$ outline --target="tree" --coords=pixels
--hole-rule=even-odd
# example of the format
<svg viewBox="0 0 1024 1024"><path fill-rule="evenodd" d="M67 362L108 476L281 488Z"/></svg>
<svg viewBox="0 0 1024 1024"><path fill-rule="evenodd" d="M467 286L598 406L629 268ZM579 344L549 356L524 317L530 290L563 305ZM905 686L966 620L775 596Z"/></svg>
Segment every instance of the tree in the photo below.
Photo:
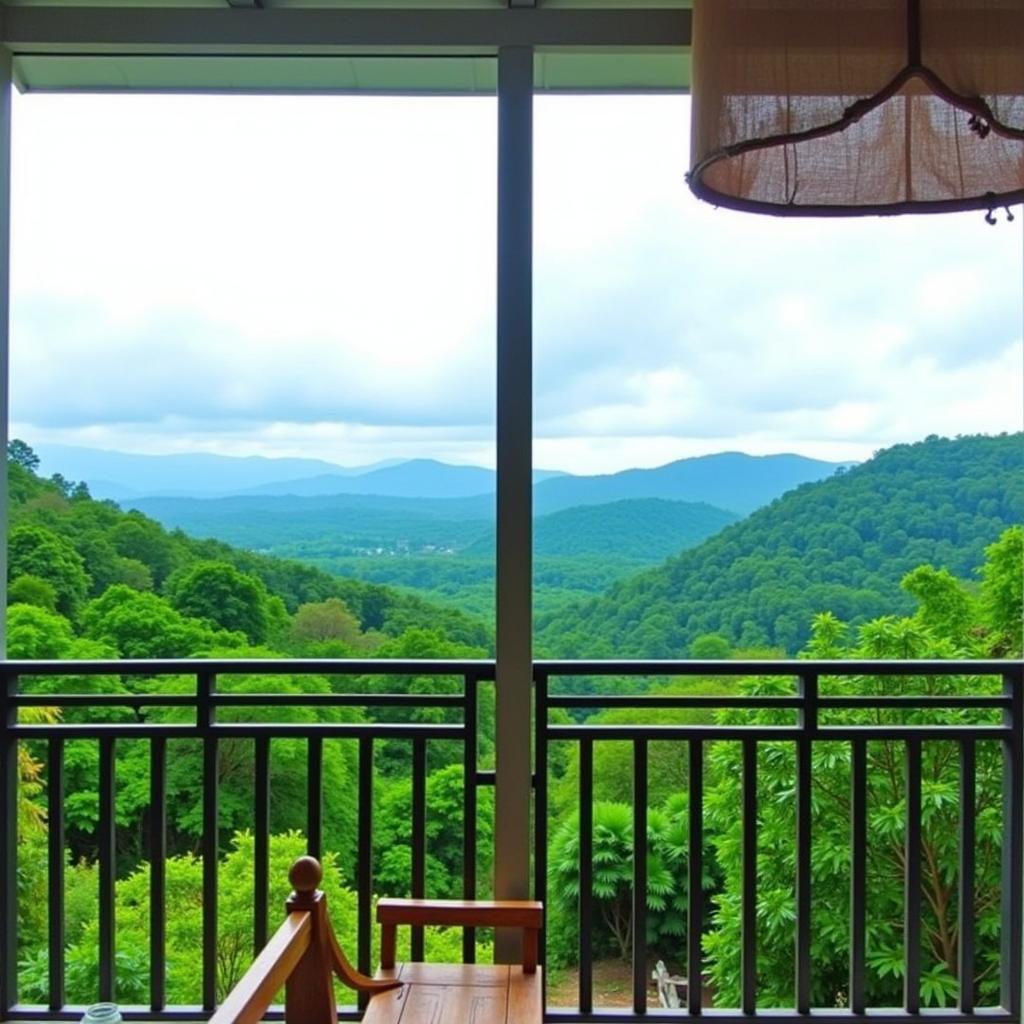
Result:
<svg viewBox="0 0 1024 1024"><path fill-rule="evenodd" d="M428 775L426 782L426 895L436 898L461 899L463 894L463 812L464 774L462 764L452 764ZM411 894L412 836L411 779L403 778L390 783L380 800L377 827L379 858L375 876L382 892L392 896L407 896ZM477 836L478 859L477 878L489 879L493 832L494 802L493 789L478 789Z"/></svg>
<svg viewBox="0 0 1024 1024"><path fill-rule="evenodd" d="M669 798L662 806L647 808L646 864L647 868L647 943L650 951L679 958L686 947L688 846L687 842L688 796L682 792ZM627 962L632 950L633 808L627 803L599 802L593 804L592 895L599 923L593 935L592 946L595 955L612 953ZM580 893L579 867L580 837L578 813L572 813L559 826L551 842L549 888L552 904L549 916L575 919ZM576 929L563 921L548 925L557 938L549 953L556 962L571 963L575 958ZM701 884L706 891L717 886L712 857L705 857L706 870Z"/></svg>
<svg viewBox="0 0 1024 1024"><path fill-rule="evenodd" d="M268 593L262 581L239 570L226 562L200 562L173 574L166 583L165 591L173 607L186 616L206 620L224 629L241 632L253 643L260 643L266 639L270 624L267 607Z"/></svg>
<svg viewBox="0 0 1024 1024"><path fill-rule="evenodd" d="M335 597L322 602L305 603L297 609L291 628L292 637L301 643L310 644L322 643L326 641L339 640L353 649L359 648L362 638L362 633L358 619L350 612L345 602Z"/></svg>
<svg viewBox="0 0 1024 1024"><path fill-rule="evenodd" d="M56 612L57 593L51 582L30 574L26 574L18 577L10 583L7 593L7 601L9 605L20 603L34 605L52 612Z"/></svg>
<svg viewBox="0 0 1024 1024"><path fill-rule="evenodd" d="M915 618L935 635L945 637L962 647L966 656L978 653L976 643L970 634L971 628L977 621L978 616L974 601L963 584L944 569L936 569L930 565L921 565L906 575L902 580L901 587L915 598L919 605Z"/></svg>
<svg viewBox="0 0 1024 1024"><path fill-rule="evenodd" d="M136 511L132 511L123 516L109 532L110 541L121 556L138 560L148 567L157 586L162 585L178 563L178 554L175 543L159 524Z"/></svg>
<svg viewBox="0 0 1024 1024"><path fill-rule="evenodd" d="M731 646L727 638L717 633L698 635L689 646L689 656L696 660L720 660L729 659L731 652Z"/></svg>
<svg viewBox="0 0 1024 1024"><path fill-rule="evenodd" d="M1014 526L1004 532L995 543L986 548L986 561L981 570L982 579L981 596L983 619L989 631L989 646L992 653L1002 657L1020 657L1024 651L1024 526Z"/></svg>
<svg viewBox="0 0 1024 1024"><path fill-rule="evenodd" d="M7 631L7 657L18 659L55 659L67 657L73 641L71 624L63 616L35 605L20 603L9 606L6 611Z"/></svg>
<svg viewBox="0 0 1024 1024"><path fill-rule="evenodd" d="M39 458L30 446L20 439L11 439L7 445L7 457L8 461L32 473L36 472L40 462Z"/></svg>
<svg viewBox="0 0 1024 1024"><path fill-rule="evenodd" d="M282 706L225 707L218 710L219 721L307 724L317 722L358 722L362 718L356 709L303 706L298 699L303 694L330 694L330 686L324 677L304 674L274 676L223 674L218 679L219 690L233 693L295 695L296 703ZM354 741L327 739L323 745L323 815L325 847L335 851L346 869L354 862L357 834L357 750ZM203 828L203 755L200 741L180 740L167 767L168 813L179 850L193 845ZM270 760L271 830L280 832L307 827L306 792L307 740L279 737L273 741ZM218 782L221 826L230 833L250 825L256 761L252 739L223 739L219 745ZM149 759L144 744L131 744L124 757L123 785L119 786L119 814L126 823L137 821L149 802ZM195 677L162 677L157 684L162 694L194 694ZM195 720L192 708L156 708L147 716L153 722L178 722ZM275 653L264 648L210 649L210 657L269 658Z"/></svg>
<svg viewBox="0 0 1024 1024"><path fill-rule="evenodd" d="M815 911L812 924L813 1000L818 1005L846 1005L849 963L850 745L818 742L812 753L814 825L812 832L812 876ZM758 746L758 836L757 895L759 1002L767 1006L793 1005L793 944L795 856L794 759L793 743L762 742ZM898 1005L902 997L905 794L902 741L876 741L868 745L868 819L867 996L872 1005ZM956 996L957 945L958 771L953 745L936 739L924 745L922 768L922 998L926 1004L945 1005ZM714 743L709 750L709 766L716 781L706 794L707 822L725 881L716 901L713 930L705 936L704 951L722 1005L737 1005L740 992L741 826L736 810L741 803L740 752L736 743ZM977 918L976 981L983 1002L998 995L1002 764L994 744L977 745ZM846 645L844 625L832 615L817 616L807 655L813 658L914 659L949 657L958 651L950 638L933 635L919 618L882 617L862 627L855 645ZM926 677L843 677L827 680L828 695L963 694L996 691L973 678ZM952 724L965 722L965 712L831 710L829 724ZM722 723L779 724L786 712L766 710L757 712L720 712ZM772 677L744 681L744 692L754 695L791 694L790 682ZM923 574L922 579L947 587L939 574Z"/></svg>
<svg viewBox="0 0 1024 1024"><path fill-rule="evenodd" d="M82 558L68 539L42 526L22 525L14 528L10 533L8 543L8 581L23 575L31 575L45 580L52 585L56 594L58 612L73 620L88 592L89 582Z"/></svg>
<svg viewBox="0 0 1024 1024"><path fill-rule="evenodd" d="M212 628L208 623L183 616L163 599L152 593L136 591L123 583L111 587L99 598L89 603L83 613L82 624L86 635L111 646L124 658L181 658L199 656L215 647L237 646L244 642L243 636Z"/></svg>

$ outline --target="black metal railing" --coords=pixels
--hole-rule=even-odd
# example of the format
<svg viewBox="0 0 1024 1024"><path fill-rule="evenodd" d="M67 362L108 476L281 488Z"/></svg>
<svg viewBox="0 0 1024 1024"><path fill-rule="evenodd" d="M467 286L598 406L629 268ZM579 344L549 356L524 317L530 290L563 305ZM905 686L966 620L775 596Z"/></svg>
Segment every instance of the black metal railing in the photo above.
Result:
<svg viewBox="0 0 1024 1024"><path fill-rule="evenodd" d="M550 751L567 743L578 756L579 893L577 912L579 983L575 1007L548 1006L550 1021L633 1020L666 1012L649 1006L645 843L652 744L678 743L687 768L686 942L675 952L689 979L700 979L706 963L702 941L710 897L701 884L707 866L707 757L720 744L734 745L741 796L736 810L741 860L739 1001L734 1008L704 1008L700 983L689 985L684 1006L671 1015L707 1015L730 1022L762 1017L838 1022L866 1014L877 1024L922 1015L934 1021L1020 1021L1022 859L1022 735L1024 687L1020 662L626 662L535 662L535 888L538 899L548 896ZM407 744L411 788L412 846L409 891L422 896L427 882L427 765L431 743L453 741L462 744L463 896L477 895L477 792L496 778L479 767L478 703L481 684L494 682L492 661L255 661L0 662L0 899L0 1020L73 1020L82 1008L65 1004L65 815L66 743L80 739L96 745L99 763L96 837L99 998L117 995L115 898L117 745L130 739L148 744L149 805L144 852L150 861L149 1002L123 1009L129 1019L180 1020L207 1018L217 998L217 903L220 842L217 769L225 740L252 740L254 850L252 945L262 946L272 923L268 891L272 740L293 737L305 741L306 837L308 852L318 856L324 844L324 742L344 738L357 746L357 958L360 969L370 971L373 881L373 791L376 748L387 739ZM633 844L631 1007L595 1006L592 934L596 921L593 876L595 757L609 741L626 742L630 752ZM959 784L957 1005L946 1010L920 1007L922 897L920 859L923 756L937 740L955 746ZM904 995L901 1008L867 1005L869 751L880 741L902 749L905 794ZM849 979L847 1008L814 1005L812 945L814 794L813 755L822 742L843 745L849 756ZM168 1006L166 995L168 745L184 738L202 746L202 994L198 1006ZM776 1011L759 1001L757 932L758 760L772 745L793 751L793 979L791 1007ZM34 1007L18 1001L18 751L26 743L44 763L48 800L48 1005ZM976 792L978 754L997 745L1002 759L1000 977L998 1005L981 1006L972 982L975 956ZM219 689L218 679L235 674L458 678L463 684L455 693L245 693ZM287 706L450 711L457 721L440 723L224 721L219 711ZM793 681L789 690L741 695L599 693L601 680L616 677L641 690L655 679L746 676ZM194 677L194 693L35 693L23 683L47 676ZM832 680L977 679L964 693L896 693L870 686L863 692L833 692ZM133 721L29 724L20 712L37 707L134 711ZM713 722L658 724L658 713L672 708L727 712ZM598 724L584 719L594 711L616 708L652 713L628 724ZM189 721L156 721L145 717L155 707L189 711ZM473 961L476 937L468 929L463 936L463 958ZM588 678L587 695L573 694L563 681ZM412 958L423 957L422 930L412 937ZM936 721L903 721L914 714L935 715ZM768 723L748 717L767 712Z"/></svg>
<svg viewBox="0 0 1024 1024"><path fill-rule="evenodd" d="M1022 712L1024 667L1018 662L550 662L535 665L537 711L535 740L539 765L547 764L552 743L570 742L578 759L578 999L575 1009L549 1008L548 1020L638 1020L649 1013L650 970L646 933L648 753L650 743L670 740L688 747L687 894L686 948L673 950L687 971L686 1002L674 1015L712 1014L716 1019L844 1020L870 1013L872 1020L903 1020L923 1013L931 1020L1019 1020L1021 992L1022 808ZM632 744L632 1008L595 1007L593 949L594 751L609 740ZM821 742L848 744L850 763L849 1001L845 1008L812 1004L812 833L812 751ZM867 939L868 744L879 740L903 746L905 784L903 1003L897 1008L868 1006L865 992ZM958 752L959 802L958 866L958 989L955 1008L921 1008L922 839L922 745L940 741L955 744ZM740 1000L735 1008L703 1007L704 924L708 898L703 886L705 838L705 761L710 748L727 742L739 746L741 882L740 889ZM794 753L794 871L792 881L794 964L791 1006L774 1010L758 1000L758 755L765 745L791 745ZM978 1006L975 989L976 765L978 747L985 743L998 743L1002 759L1002 809L999 1000L996 1006ZM595 693L602 678L617 677L621 682L696 676L792 679L791 693L724 695ZM555 709L581 716L614 707L657 713L674 708L773 714L773 723L635 724L553 723L550 714ZM978 692L962 693L824 692L824 681L917 678L943 680L953 675L978 680ZM547 772L537 775L538 805L535 885L539 899L546 898L548 885ZM577 695L561 682L589 678L588 695ZM897 721L911 712L948 720L913 724ZM857 712L854 723L829 722L829 712Z"/></svg>
<svg viewBox="0 0 1024 1024"><path fill-rule="evenodd" d="M116 744L125 740L149 744L150 804L146 852L150 862L149 1005L121 1008L128 1019L192 1020L209 1016L217 1002L218 860L220 849L218 759L224 740L253 740L254 950L266 944L269 924L270 742L284 737L306 740L306 852L319 858L323 851L323 741L342 738L358 744L357 961L360 970L371 974L374 748L382 740L402 740L410 746L412 841L409 888L413 897L425 896L427 751L429 743L447 740L462 744L463 785L463 898L476 897L477 786L493 784L493 773L478 770L478 685L494 678L494 664L486 661L335 661L191 661L1 662L0 819L3 825L0 859L3 908L0 929L0 1020L78 1020L83 1007L65 1005L65 742L88 739L98 746L98 812L95 832L98 873L99 1000L114 1000L117 989L115 948L116 812ZM169 1006L166 999L167 863L167 741L196 740L202 745L202 998L199 1006ZM18 998L18 749L27 742L45 751L47 797L49 1002L46 1006L21 1005ZM217 689L219 677L245 674L269 677L286 675L455 677L462 680L461 693L239 693ZM366 722L241 722L220 720L220 710L283 706L317 708L355 707L375 712L390 708L408 711L443 708L457 711L457 723ZM195 693L24 693L20 681L50 677L110 676L154 679L193 675ZM89 710L127 708L136 713L135 721L32 724L19 721L19 710L31 707ZM153 722L143 717L148 709L181 707L195 713L190 722ZM475 960L474 930L463 930L464 962ZM423 959L423 928L412 933L411 958Z"/></svg>

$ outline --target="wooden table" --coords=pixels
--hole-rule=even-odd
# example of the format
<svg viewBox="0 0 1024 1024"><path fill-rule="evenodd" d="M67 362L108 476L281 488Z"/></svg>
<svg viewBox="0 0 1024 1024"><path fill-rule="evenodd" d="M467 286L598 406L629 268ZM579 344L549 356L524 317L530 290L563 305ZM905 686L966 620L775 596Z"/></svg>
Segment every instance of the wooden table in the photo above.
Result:
<svg viewBox="0 0 1024 1024"><path fill-rule="evenodd" d="M540 1024L542 1017L542 968L525 974L521 965L482 965L398 963L395 967L378 971L378 979L398 979L403 987L375 994L363 1019L364 1024Z"/></svg>

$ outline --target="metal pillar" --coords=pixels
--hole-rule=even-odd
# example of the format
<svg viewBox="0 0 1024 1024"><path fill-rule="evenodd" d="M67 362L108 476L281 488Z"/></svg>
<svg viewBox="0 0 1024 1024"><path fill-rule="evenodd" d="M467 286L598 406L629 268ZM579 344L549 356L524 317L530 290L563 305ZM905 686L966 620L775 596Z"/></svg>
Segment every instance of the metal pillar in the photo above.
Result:
<svg viewBox="0 0 1024 1024"><path fill-rule="evenodd" d="M498 899L529 898L530 860L532 629L532 181L533 49L528 46L501 47L498 62L497 430L496 690L497 694L496 759L495 894ZM510 962L519 958L519 935L499 932L496 938L496 960Z"/></svg>
<svg viewBox="0 0 1024 1024"><path fill-rule="evenodd" d="M10 268L11 142L12 54L6 47L0 47L0 440L4 455L4 469L0 476L0 612L6 608L7 583L8 485L6 467L6 454L9 431L9 370ZM6 615L0 614L0 658L6 654Z"/></svg>

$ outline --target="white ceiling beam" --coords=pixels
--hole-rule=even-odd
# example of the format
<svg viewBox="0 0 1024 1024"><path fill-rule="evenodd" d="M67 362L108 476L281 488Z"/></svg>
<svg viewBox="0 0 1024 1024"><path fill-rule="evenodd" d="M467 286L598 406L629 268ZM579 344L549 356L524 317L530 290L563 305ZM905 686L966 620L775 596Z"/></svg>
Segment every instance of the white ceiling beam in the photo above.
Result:
<svg viewBox="0 0 1024 1024"><path fill-rule="evenodd" d="M464 51L491 52L502 46L573 47L679 47L690 45L691 11L661 8L599 9L504 8L488 9L267 9L38 6L8 6L2 12L3 43L16 54L175 54L262 55L348 54L371 51L448 52Z"/></svg>

